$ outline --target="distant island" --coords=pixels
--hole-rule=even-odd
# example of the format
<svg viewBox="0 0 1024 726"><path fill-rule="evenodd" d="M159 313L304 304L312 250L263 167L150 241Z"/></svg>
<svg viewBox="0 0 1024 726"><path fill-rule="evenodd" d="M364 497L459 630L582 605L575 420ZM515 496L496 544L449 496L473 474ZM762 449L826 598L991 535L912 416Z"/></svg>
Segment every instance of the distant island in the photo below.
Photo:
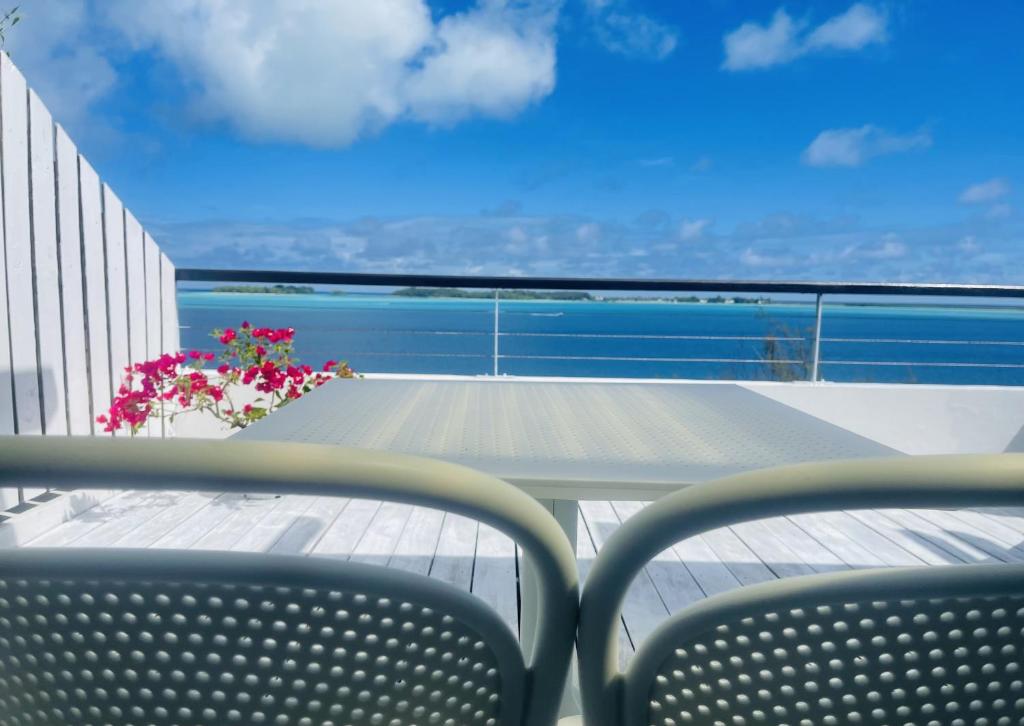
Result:
<svg viewBox="0 0 1024 726"><path fill-rule="evenodd" d="M500 290L501 300L546 300L569 301L614 302L663 302L686 303L743 304L763 304L771 302L770 298L727 297L719 296L704 298L693 296L682 297L594 296L587 292L577 291ZM391 294L404 297L435 298L491 299L495 296L495 290L469 290L457 288L437 288L409 287L396 290Z"/></svg>
<svg viewBox="0 0 1024 726"><path fill-rule="evenodd" d="M272 286L246 285L232 285L215 287L212 291L218 293L272 294L288 295L307 294L313 294L315 291L312 286L301 286L276 284Z"/></svg>
<svg viewBox="0 0 1024 726"><path fill-rule="evenodd" d="M427 298L456 298L489 299L494 297L496 291L474 290L467 290L456 288L431 288L409 287L395 290L392 294L397 296ZM500 294L501 300L548 300L571 301L589 301L594 299L589 293L573 291L541 291L519 290L501 290Z"/></svg>

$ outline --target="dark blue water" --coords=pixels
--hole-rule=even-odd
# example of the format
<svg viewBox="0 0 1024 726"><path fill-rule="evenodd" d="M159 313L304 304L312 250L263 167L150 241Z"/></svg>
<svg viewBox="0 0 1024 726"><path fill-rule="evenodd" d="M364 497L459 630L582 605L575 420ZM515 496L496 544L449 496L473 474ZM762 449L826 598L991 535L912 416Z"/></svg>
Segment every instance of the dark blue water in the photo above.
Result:
<svg viewBox="0 0 1024 726"><path fill-rule="evenodd" d="M500 304L499 373L516 375L718 379L805 378L814 318L813 305L752 305L530 301ZM254 295L181 292L179 302L183 347L216 350L208 331L250 321L253 325L296 328L296 349L301 360L318 366L328 359L346 359L360 372L490 374L494 365L494 307L491 301L400 298L384 295ZM1024 385L1024 309L825 305L823 321L820 376L831 381ZM774 351L766 350L766 336L778 339ZM798 361L771 365L767 359Z"/></svg>

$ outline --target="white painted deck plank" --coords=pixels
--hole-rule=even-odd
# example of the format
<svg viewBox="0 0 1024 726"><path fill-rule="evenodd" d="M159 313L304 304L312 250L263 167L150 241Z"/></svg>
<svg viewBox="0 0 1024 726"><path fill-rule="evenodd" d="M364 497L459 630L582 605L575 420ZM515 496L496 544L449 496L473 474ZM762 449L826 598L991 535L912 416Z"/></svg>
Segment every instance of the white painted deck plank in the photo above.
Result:
<svg viewBox="0 0 1024 726"><path fill-rule="evenodd" d="M406 526L389 561L387 566L426 576L429 572L437 549L444 517L444 511L415 506Z"/></svg>
<svg viewBox="0 0 1024 726"><path fill-rule="evenodd" d="M189 549L216 550L230 550L252 527L282 504L284 497L267 498L263 497L251 498L241 496L229 505L232 510L229 515L191 545Z"/></svg>
<svg viewBox="0 0 1024 726"><path fill-rule="evenodd" d="M159 507L156 515L112 543L116 546L138 548L152 547L157 542L178 526L181 521L190 517L208 505L217 497L213 494L192 492L186 495L173 505Z"/></svg>
<svg viewBox="0 0 1024 726"><path fill-rule="evenodd" d="M219 495L211 501L206 506L180 522L152 545L156 548L181 549L189 549L208 533L215 529L237 510L240 504L244 500L242 495L233 493Z"/></svg>
<svg viewBox="0 0 1024 726"><path fill-rule="evenodd" d="M772 571L762 560L756 552L752 551L730 528L720 528L704 533L703 537L717 557L721 560L743 586L777 579Z"/></svg>
<svg viewBox="0 0 1024 726"><path fill-rule="evenodd" d="M250 529L230 548L234 551L259 552L269 552L296 519L304 515L318 498L313 496L299 495L287 495L280 498L279 504L263 517Z"/></svg>
<svg viewBox="0 0 1024 726"><path fill-rule="evenodd" d="M380 506L380 502L360 499L356 499L349 502L321 538L312 551L315 555L323 555L346 559L352 554Z"/></svg>
<svg viewBox="0 0 1024 726"><path fill-rule="evenodd" d="M966 542L1000 561L1009 562L1018 562L1024 559L1024 554L1012 548L1020 540L1013 540L1011 544L1002 540L997 536L996 528L992 527L981 528L960 518L954 516L949 512L942 510L912 510L915 515L932 523L955 535L959 540Z"/></svg>
<svg viewBox="0 0 1024 726"><path fill-rule="evenodd" d="M919 533L910 530L875 510L850 510L847 514L895 543L915 556L928 565L937 566L962 563L964 560L940 548Z"/></svg>
<svg viewBox="0 0 1024 726"><path fill-rule="evenodd" d="M134 532L141 529L149 522L167 510L176 507L179 502L188 496L187 492L173 491L152 491L144 493L143 497L130 509L121 516L113 518L88 532L73 542L71 546L84 547L133 546L127 539Z"/></svg>
<svg viewBox="0 0 1024 726"><path fill-rule="evenodd" d="M1009 518L995 517L974 510L948 510L947 513L951 516L961 520L987 533L1008 548L1019 551L1024 547L1024 532L1013 526L1014 518Z"/></svg>
<svg viewBox="0 0 1024 726"><path fill-rule="evenodd" d="M279 554L307 554L313 549L349 502L348 498L338 497L319 497L305 513L293 521L269 551Z"/></svg>
<svg viewBox="0 0 1024 726"><path fill-rule="evenodd" d="M927 564L923 559L881 534L846 512L830 512L817 515L825 524L842 533L848 538L874 553L885 565L894 566L916 566Z"/></svg>
<svg viewBox="0 0 1024 726"><path fill-rule="evenodd" d="M623 607L623 616L627 631L634 648L647 637L654 628L668 616L668 611L648 573L642 570L637 576L627 593ZM580 503L580 510L588 526L595 548L599 552L610 536L627 517L642 508L643 504L637 503L585 501ZM621 507L622 515L615 508Z"/></svg>
<svg viewBox="0 0 1024 726"><path fill-rule="evenodd" d="M848 565L841 559L802 529L785 517L773 517L761 521L766 530L782 542L806 564L818 572L828 572L849 569Z"/></svg>
<svg viewBox="0 0 1024 726"><path fill-rule="evenodd" d="M429 576L442 580L469 592L472 581L473 560L475 556L478 525L476 521L456 514L446 513Z"/></svg>
<svg viewBox="0 0 1024 726"><path fill-rule="evenodd" d="M582 512L578 526L577 545L577 553L580 576L581 586L585 583L587 575L596 557L596 550L588 523ZM619 652L619 667L624 668L634 653L634 649L626 629L624 621L620 617L618 638Z"/></svg>
<svg viewBox="0 0 1024 726"><path fill-rule="evenodd" d="M512 539L503 533L486 524L480 524L478 531L476 554L471 592L476 595L493 608L510 627L513 632L518 632L518 622L516 546Z"/></svg>
<svg viewBox="0 0 1024 726"><path fill-rule="evenodd" d="M398 540L412 512L412 506L391 502L382 502L364 534L350 556L350 561L381 566L386 566L396 548Z"/></svg>
<svg viewBox="0 0 1024 726"><path fill-rule="evenodd" d="M741 584L732 572L719 559L703 537L699 535L676 543L672 548L679 559L684 562L705 595L712 595L736 588Z"/></svg>
<svg viewBox="0 0 1024 726"><path fill-rule="evenodd" d="M880 567L886 564L882 559L859 543L851 539L824 520L819 513L809 514L793 515L788 518L852 568Z"/></svg>
<svg viewBox="0 0 1024 726"><path fill-rule="evenodd" d="M731 526L732 531L752 549L757 552L764 562L772 571L776 577L788 577L812 574L819 571L802 560L799 554L788 546L768 529L763 521L752 521Z"/></svg>
<svg viewBox="0 0 1024 726"><path fill-rule="evenodd" d="M645 568L649 577L668 611L673 614L688 605L703 599L706 595L686 565L680 559L674 548L669 548L656 556ZM633 502L614 502L613 506L620 518L626 519L642 509L641 503Z"/></svg>
<svg viewBox="0 0 1024 726"><path fill-rule="evenodd" d="M38 546L51 547L68 546L91 531L109 522L125 516L142 502L146 492L138 491L127 491L110 498L100 504L29 541L26 546Z"/></svg>
<svg viewBox="0 0 1024 726"><path fill-rule="evenodd" d="M914 532L932 545L956 558L969 563L990 563L999 562L998 558L959 538L955 534L936 524L919 516L915 511L896 509L879 510L882 515L909 531Z"/></svg>

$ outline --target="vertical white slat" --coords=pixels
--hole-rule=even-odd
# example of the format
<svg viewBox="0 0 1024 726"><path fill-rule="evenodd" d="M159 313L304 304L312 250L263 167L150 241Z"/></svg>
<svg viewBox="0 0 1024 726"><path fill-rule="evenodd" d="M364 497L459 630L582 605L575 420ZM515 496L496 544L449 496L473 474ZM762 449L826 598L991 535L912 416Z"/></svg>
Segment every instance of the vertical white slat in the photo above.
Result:
<svg viewBox="0 0 1024 726"><path fill-rule="evenodd" d="M56 192L54 170L54 127L52 118L35 92L29 90L29 101L32 237L35 274L35 311L37 327L40 378L42 385L42 422L44 434L67 435L68 429L66 401L60 279L56 217Z"/></svg>
<svg viewBox="0 0 1024 726"><path fill-rule="evenodd" d="M160 343L162 352L173 353L178 352L180 344L176 295L176 284L174 267L167 256L160 252L160 328L161 334ZM160 434L164 437L172 437L174 433L173 425L167 420L163 420Z"/></svg>
<svg viewBox="0 0 1024 726"><path fill-rule="evenodd" d="M144 248L146 287L146 355L147 359L155 359L163 352L161 348L161 293L160 252L159 248L153 239L148 233L144 233Z"/></svg>
<svg viewBox="0 0 1024 726"><path fill-rule="evenodd" d="M61 284L66 382L69 434L74 435L89 435L92 431L92 419L90 406L85 312L84 307L82 249L79 206L78 152L66 132L58 125L56 129L56 155L58 236L61 271Z"/></svg>
<svg viewBox="0 0 1024 726"><path fill-rule="evenodd" d="M94 417L107 412L111 402L111 379L106 291L106 267L103 236L102 193L98 176L86 160L79 155L80 202L83 261L83 275L89 367L91 406ZM93 433L102 434L102 426L93 423Z"/></svg>
<svg viewBox="0 0 1024 726"><path fill-rule="evenodd" d="M125 210L125 231L129 349L129 359L132 363L146 360L147 323L146 316L146 284L144 238L142 226L130 212Z"/></svg>
<svg viewBox="0 0 1024 726"><path fill-rule="evenodd" d="M146 325L146 287L144 233L141 225L130 211L124 210L126 261L127 298L129 345L129 362L133 363L145 361L147 336ZM143 436L152 436L152 430L148 420L139 433Z"/></svg>
<svg viewBox="0 0 1024 726"><path fill-rule="evenodd" d="M124 210L120 201L107 184L103 184L103 192L104 246L106 258L106 284L111 376L111 385L115 392L120 386L130 359L129 352L127 295L127 277L125 251L124 222Z"/></svg>
<svg viewBox="0 0 1024 726"><path fill-rule="evenodd" d="M33 280L29 194L27 89L25 80L6 55L0 54L0 97L2 101L2 171L4 179L4 212L9 325L15 408L15 431L21 434L42 434L42 428L37 361L37 344L33 295Z"/></svg>
<svg viewBox="0 0 1024 726"><path fill-rule="evenodd" d="M6 272L7 268L5 232L6 227L3 207L0 203L0 274L0 328L0 435L9 435L15 433L15 421L11 359L9 319L7 300L8 296ZM0 511L18 504L18 493L16 488L0 488ZM3 179L2 168L0 168L0 199L3 199ZM0 167L2 167L2 147L0 147ZM0 95L0 107L2 107L2 95Z"/></svg>
<svg viewBox="0 0 1024 726"><path fill-rule="evenodd" d="M176 287L174 266L165 254L161 254L161 305L162 309L161 346L164 352L176 352L180 349L178 311L176 299Z"/></svg>

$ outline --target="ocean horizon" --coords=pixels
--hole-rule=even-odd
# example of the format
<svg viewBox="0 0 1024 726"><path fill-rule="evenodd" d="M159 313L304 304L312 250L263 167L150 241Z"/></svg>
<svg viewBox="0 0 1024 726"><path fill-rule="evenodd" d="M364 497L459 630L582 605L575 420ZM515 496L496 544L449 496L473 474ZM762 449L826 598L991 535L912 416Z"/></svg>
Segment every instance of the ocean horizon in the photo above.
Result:
<svg viewBox="0 0 1024 726"><path fill-rule="evenodd" d="M610 299L571 301L539 299L499 302L498 373L507 375L746 380L797 379L806 377L815 313L814 303L794 301L731 304ZM212 329L237 326L245 319L255 325L296 328L296 353L303 362L318 366L331 359L346 359L358 372L484 375L494 373L494 301L489 299L410 297L384 293L282 294L179 291L178 300L183 348L216 351ZM826 302L823 315L820 378L831 381L866 382L1024 385L1024 308L1012 306Z"/></svg>

